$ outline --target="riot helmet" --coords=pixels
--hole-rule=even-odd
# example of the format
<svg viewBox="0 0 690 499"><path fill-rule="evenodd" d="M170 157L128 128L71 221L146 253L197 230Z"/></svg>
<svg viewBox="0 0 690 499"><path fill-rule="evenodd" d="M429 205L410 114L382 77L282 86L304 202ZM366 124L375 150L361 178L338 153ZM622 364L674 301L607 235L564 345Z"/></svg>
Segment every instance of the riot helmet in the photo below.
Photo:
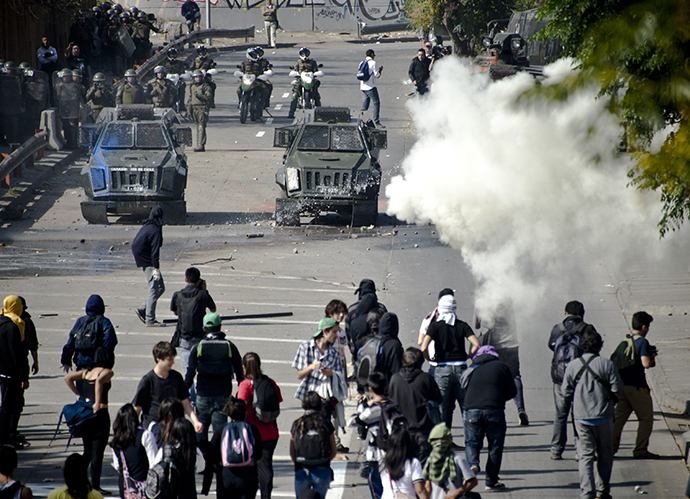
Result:
<svg viewBox="0 0 690 499"><path fill-rule="evenodd" d="M100 72L96 72L93 78L93 82L96 83L101 83L105 82L105 78L106 80L104 73Z"/></svg>
<svg viewBox="0 0 690 499"><path fill-rule="evenodd" d="M136 71L133 69L127 69L124 75L128 83L132 84L136 83Z"/></svg>
<svg viewBox="0 0 690 499"><path fill-rule="evenodd" d="M112 9L112 3L107 1L101 4L101 8L106 11L110 9Z"/></svg>
<svg viewBox="0 0 690 499"><path fill-rule="evenodd" d="M254 48L250 48L246 50L247 59L256 60L258 56L258 55Z"/></svg>
<svg viewBox="0 0 690 499"><path fill-rule="evenodd" d="M164 75L161 77L165 79L166 71L164 67L159 65L154 68L154 74L158 79L158 75L160 74Z"/></svg>
<svg viewBox="0 0 690 499"><path fill-rule="evenodd" d="M196 83L200 83L202 78L204 77L204 73L200 70L198 69L193 71L192 76L195 82Z"/></svg>
<svg viewBox="0 0 690 499"><path fill-rule="evenodd" d="M140 20L146 20L148 19L146 13L142 11L139 11L137 15L137 18Z"/></svg>
<svg viewBox="0 0 690 499"><path fill-rule="evenodd" d="M169 50L168 50L167 54L168 58L172 59L176 59L178 55L178 50L174 47Z"/></svg>
<svg viewBox="0 0 690 499"><path fill-rule="evenodd" d="M125 12L124 12L119 15L121 16L119 16L122 21L125 22L130 19L130 17L129 13Z"/></svg>
<svg viewBox="0 0 690 499"><path fill-rule="evenodd" d="M113 9L121 13L123 11L123 7L118 3L117 3L113 5Z"/></svg>
<svg viewBox="0 0 690 499"><path fill-rule="evenodd" d="M152 22L156 22L156 17L154 13L148 13L147 15L148 21Z"/></svg>
<svg viewBox="0 0 690 499"><path fill-rule="evenodd" d="M31 65L27 62L22 62L21 64L20 62L19 68L23 70L30 70L32 69Z"/></svg>
<svg viewBox="0 0 690 499"><path fill-rule="evenodd" d="M72 76L74 81L80 81L82 77L82 74L80 70L76 69L75 69L71 71Z"/></svg>
<svg viewBox="0 0 690 499"><path fill-rule="evenodd" d="M254 48L254 50L257 54L257 57L261 58L264 54L264 51L262 47L258 46Z"/></svg>
<svg viewBox="0 0 690 499"><path fill-rule="evenodd" d="M71 70L67 69L62 69L58 74L59 77L61 78L65 78L69 77L71 81L72 77L72 73Z"/></svg>
<svg viewBox="0 0 690 499"><path fill-rule="evenodd" d="M129 8L129 11L131 15L136 15L139 11L139 9L135 6L133 6Z"/></svg>
<svg viewBox="0 0 690 499"><path fill-rule="evenodd" d="M310 51L308 48L304 47L300 49L299 53L300 59L304 61L304 60L308 59L310 55Z"/></svg>
<svg viewBox="0 0 690 499"><path fill-rule="evenodd" d="M200 45L197 49L197 51L199 55L201 58L205 58L207 55L207 49L204 45Z"/></svg>

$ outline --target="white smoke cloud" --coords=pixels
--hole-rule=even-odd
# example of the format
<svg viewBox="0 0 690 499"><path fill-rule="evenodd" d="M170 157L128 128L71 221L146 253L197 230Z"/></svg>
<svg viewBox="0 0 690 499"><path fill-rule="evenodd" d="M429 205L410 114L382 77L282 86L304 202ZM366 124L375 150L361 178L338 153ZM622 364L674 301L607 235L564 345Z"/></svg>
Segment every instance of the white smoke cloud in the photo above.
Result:
<svg viewBox="0 0 690 499"><path fill-rule="evenodd" d="M595 89L583 90L562 102L515 100L535 84L532 76L525 74L491 83L485 75L474 74L456 58L445 58L434 69L432 92L427 97L410 104L417 141L404 160L401 175L393 178L385 193L389 199L389 213L410 222L435 224L442 240L461 251L462 257L480 285L476 295L490 310L508 297L525 311L532 310L548 290L568 291L568 276L578 275L579 266L594 258L620 263L633 253L656 252L661 249L656 225L661 214L658 195L641 193L628 185L629 157L615 154L622 130L616 117L607 112ZM561 80L571 71L569 61L561 61L548 68L544 86Z"/></svg>

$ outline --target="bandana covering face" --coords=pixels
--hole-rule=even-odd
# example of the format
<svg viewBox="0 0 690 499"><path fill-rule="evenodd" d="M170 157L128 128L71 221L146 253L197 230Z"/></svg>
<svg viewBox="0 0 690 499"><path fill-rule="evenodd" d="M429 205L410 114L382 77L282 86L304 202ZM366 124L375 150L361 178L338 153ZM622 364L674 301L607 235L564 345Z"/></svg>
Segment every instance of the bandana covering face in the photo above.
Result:
<svg viewBox="0 0 690 499"><path fill-rule="evenodd" d="M457 305L454 296L450 295L445 295L439 299L437 308L439 316L436 320L443 321L450 326L454 326L455 322Z"/></svg>
<svg viewBox="0 0 690 499"><path fill-rule="evenodd" d="M16 324L20 332L22 342L25 338L25 322L20 317L23 312L23 306L19 297L15 295L10 295L4 299L2 312L0 314L6 316Z"/></svg>
<svg viewBox="0 0 690 499"><path fill-rule="evenodd" d="M457 477L457 471L454 457L454 453L451 448L452 440L452 436L450 431L445 424L442 423L435 426L430 433L428 440L433 447L423 471L424 477L442 487L443 487L449 477L451 481L455 481Z"/></svg>

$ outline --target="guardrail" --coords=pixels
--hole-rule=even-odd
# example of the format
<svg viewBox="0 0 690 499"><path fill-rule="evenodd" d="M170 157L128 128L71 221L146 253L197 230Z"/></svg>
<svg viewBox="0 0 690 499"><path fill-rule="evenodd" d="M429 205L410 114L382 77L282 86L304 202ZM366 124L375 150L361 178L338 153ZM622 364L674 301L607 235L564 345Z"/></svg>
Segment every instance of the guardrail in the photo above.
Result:
<svg viewBox="0 0 690 499"><path fill-rule="evenodd" d="M361 39L363 35L377 34L382 33L402 31L406 31L410 29L408 23L384 24L380 25L376 25L370 26L363 22L357 22L357 30L358 38Z"/></svg>
<svg viewBox="0 0 690 499"><path fill-rule="evenodd" d="M37 133L22 144L14 151L3 160L0 164L0 177L2 185L7 187L11 187L11 175L14 171L15 176L21 177L21 168L24 166L33 166L34 155L37 151L42 150L48 145L48 134L45 130ZM42 157L41 153L38 158Z"/></svg>
<svg viewBox="0 0 690 499"><path fill-rule="evenodd" d="M178 48L182 47L185 43L191 43L199 39L214 38L245 38L245 40L255 37L255 25L248 28L236 29L224 29L216 28L197 30L173 41L169 43L141 65L137 70L137 76L140 80L164 60L168 51L173 47Z"/></svg>

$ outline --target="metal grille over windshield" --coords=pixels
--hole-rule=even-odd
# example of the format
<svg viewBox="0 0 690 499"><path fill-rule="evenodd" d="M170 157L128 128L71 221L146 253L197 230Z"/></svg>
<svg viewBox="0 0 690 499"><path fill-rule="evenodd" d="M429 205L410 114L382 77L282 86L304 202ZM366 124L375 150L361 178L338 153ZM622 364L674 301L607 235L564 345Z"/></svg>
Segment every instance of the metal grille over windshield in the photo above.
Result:
<svg viewBox="0 0 690 499"><path fill-rule="evenodd" d="M324 126L306 125L297 148L302 151L307 151L311 150L324 151L328 150L329 146L329 130L328 126Z"/></svg>
<svg viewBox="0 0 690 499"><path fill-rule="evenodd" d="M358 130L356 127L348 126L331 126L331 137L330 142L332 151L344 151L361 152L364 147Z"/></svg>
<svg viewBox="0 0 690 499"><path fill-rule="evenodd" d="M161 125L154 123L152 124L138 124L136 127L136 146L140 148L155 148L159 149L168 147L168 145L163 131Z"/></svg>
<svg viewBox="0 0 690 499"><path fill-rule="evenodd" d="M133 127L132 123L111 123L106 130L101 143L101 147L108 148L130 148L134 146Z"/></svg>

